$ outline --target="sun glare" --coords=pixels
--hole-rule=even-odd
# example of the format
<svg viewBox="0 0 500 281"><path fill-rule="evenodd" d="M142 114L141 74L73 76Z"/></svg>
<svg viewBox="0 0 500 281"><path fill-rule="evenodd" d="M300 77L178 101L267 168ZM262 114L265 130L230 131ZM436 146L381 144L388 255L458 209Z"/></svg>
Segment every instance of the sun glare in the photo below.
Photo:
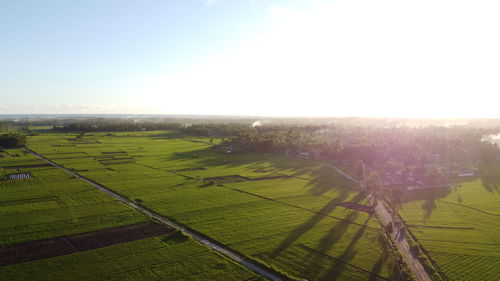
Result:
<svg viewBox="0 0 500 281"><path fill-rule="evenodd" d="M352 116L447 117L490 117L497 113L493 103L479 103L482 98L493 99L500 91L500 86L493 77L500 77L499 36L485 36L500 24L498 17L492 14L477 13L480 7L470 7L463 2L454 1L435 3L431 1L408 2L394 1L339 1L334 4L318 6L308 11L289 11L270 9L269 16L274 18L274 27L263 34L246 42L231 52L218 55L173 75L159 77L151 80L141 87L137 96L139 101L148 96L145 106L163 113L184 113L188 112L232 114L320 116ZM465 14L470 18L464 21Z"/></svg>

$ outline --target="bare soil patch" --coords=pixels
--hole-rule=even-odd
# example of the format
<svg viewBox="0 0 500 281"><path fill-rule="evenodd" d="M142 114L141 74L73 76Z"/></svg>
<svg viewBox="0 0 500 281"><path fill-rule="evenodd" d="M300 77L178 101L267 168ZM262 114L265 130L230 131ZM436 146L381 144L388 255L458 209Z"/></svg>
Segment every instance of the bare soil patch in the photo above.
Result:
<svg viewBox="0 0 500 281"><path fill-rule="evenodd" d="M25 165L7 166L3 166L2 168L7 170L10 169L15 169L30 168L47 167L52 167L52 165L48 163L42 163L38 164L31 164Z"/></svg>
<svg viewBox="0 0 500 281"><path fill-rule="evenodd" d="M127 152L125 151L112 151L108 152L101 152L101 154L107 155L105 154L110 155L123 154L127 154Z"/></svg>
<svg viewBox="0 0 500 281"><path fill-rule="evenodd" d="M167 234L174 230L154 222L145 222L143 223L135 224L105 229L79 234L23 243L4 246L0 248L0 266L4 266L58 256L105 247L117 244L129 242L146 238Z"/></svg>

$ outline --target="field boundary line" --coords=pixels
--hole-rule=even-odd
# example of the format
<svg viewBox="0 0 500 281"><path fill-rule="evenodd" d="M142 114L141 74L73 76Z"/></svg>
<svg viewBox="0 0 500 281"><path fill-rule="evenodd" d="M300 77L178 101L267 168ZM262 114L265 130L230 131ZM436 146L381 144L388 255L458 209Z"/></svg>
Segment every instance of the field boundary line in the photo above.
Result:
<svg viewBox="0 0 500 281"><path fill-rule="evenodd" d="M26 147L23 149L73 176L88 183L119 201L131 207L150 218L154 219L160 223L182 232L189 236L193 239L217 252L230 259L251 271L258 274L267 279L271 280L282 281L291 279L276 271L262 264L232 250L225 246L221 243L190 228L172 221L161 215L143 206L137 204L127 198L100 184L86 177L80 175L76 172L62 166Z"/></svg>
<svg viewBox="0 0 500 281"><path fill-rule="evenodd" d="M420 281L429 281L433 280L425 269L422 262L412 250L408 241L402 234L398 236L400 229L387 236L394 238L394 242L399 251L402 255L406 263L415 276ZM384 227L390 223L394 224L392 217L384 204L378 200L371 194L366 192L366 196L373 206L374 211L381 225ZM345 177L360 185L362 191L364 190L363 185L364 185L363 181L357 180L334 165L321 162L317 163L322 163L331 168ZM423 248L419 242L416 239L415 241L422 250ZM424 251L424 255L432 262L428 254ZM405 222L401 219L402 224L408 229ZM443 274L439 269L438 273L442 278Z"/></svg>
<svg viewBox="0 0 500 281"><path fill-rule="evenodd" d="M458 206L465 208L471 209L476 211L481 212L488 215L499 216L500 216L500 214L491 213L480 209L469 206L462 204L452 202L443 200L438 200L441 202Z"/></svg>
<svg viewBox="0 0 500 281"><path fill-rule="evenodd" d="M427 225L423 225L407 224L407 226L417 228L426 228L443 229L448 229L465 230L471 230L476 229L473 227L467 227L455 226L457 227L449 226L437 226Z"/></svg>
<svg viewBox="0 0 500 281"><path fill-rule="evenodd" d="M311 251L320 255L322 255L334 260L355 268L360 271L364 272L368 274L376 276L376 277L381 279L390 281L391 280L387 278L375 273L371 271L361 267L345 261L339 258L331 256L331 255L325 253L314 249L301 243L300 243L296 245L308 251Z"/></svg>
<svg viewBox="0 0 500 281"><path fill-rule="evenodd" d="M234 191L243 193L261 198L267 200L271 201L288 206L300 209L317 214L324 215L322 216L333 218L342 221L346 223L357 225L361 227L365 227L372 230L376 231L380 231L380 229L365 225L359 223L344 219L334 216L317 211L312 210L304 207L299 206L284 202L274 199L263 196L239 189L228 186L223 185L224 188L230 189ZM356 210L352 210L354 211L361 212L357 210Z"/></svg>

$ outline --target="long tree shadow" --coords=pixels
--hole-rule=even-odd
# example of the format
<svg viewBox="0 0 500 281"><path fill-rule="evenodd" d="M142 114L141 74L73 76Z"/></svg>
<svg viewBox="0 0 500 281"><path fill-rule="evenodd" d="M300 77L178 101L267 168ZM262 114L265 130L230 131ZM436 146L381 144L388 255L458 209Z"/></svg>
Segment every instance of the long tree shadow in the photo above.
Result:
<svg viewBox="0 0 500 281"><path fill-rule="evenodd" d="M426 220L430 218L432 213L437 206L434 198L429 198L425 200L421 207L424 211L424 220Z"/></svg>
<svg viewBox="0 0 500 281"><path fill-rule="evenodd" d="M486 164L483 163L479 168L480 170L479 177L481 181L482 185L488 192L495 193L500 193L500 167L498 163L494 163Z"/></svg>
<svg viewBox="0 0 500 281"><path fill-rule="evenodd" d="M328 203L320 210L316 213L308 220L300 225L291 232L278 246L271 255L273 257L277 256L287 248L294 244L298 239L310 230L316 225L331 212L337 208L337 204L342 202L349 197L349 192L344 192L337 197L332 200Z"/></svg>
<svg viewBox="0 0 500 281"><path fill-rule="evenodd" d="M338 204L342 202L349 197L349 192L345 191L337 197L333 199L316 213L308 220L293 230L278 246L271 255L274 257L278 255L286 249L291 246L301 237L315 226L330 213L336 209ZM338 222L328 233L331 233L331 237L327 236L321 243L321 247L327 248L329 245L333 245L344 232L351 223L348 221L353 221L358 216L359 212L353 211L343 220ZM352 202L356 203L360 201L364 198L363 194L360 192L353 198Z"/></svg>
<svg viewBox="0 0 500 281"><path fill-rule="evenodd" d="M499 189L500 183L500 178L496 178L483 176L482 178L481 176L481 183L482 185L488 192L493 193L500 193L500 187Z"/></svg>
<svg viewBox="0 0 500 281"><path fill-rule="evenodd" d="M301 237L318 224L324 218L330 213L336 209L337 205L347 200L355 189L352 189L351 182L330 168L312 161L287 157L278 155L241 153L229 154L220 153L212 148L204 148L195 150L170 153L165 159L172 161L181 161L185 160L193 168L203 168L209 170L212 168L219 170L241 167L243 171L257 172L270 171L306 180L305 191L315 195L322 195L325 193L336 189L335 198L332 199L306 221L299 225L284 239L280 243L270 256L275 257L291 246ZM341 235L347 228L350 222L340 221L331 231L331 237L325 237L319 246L325 249L336 243L337 238L336 235ZM365 198L362 192L358 192L355 197L348 201L357 203ZM357 212L353 212L352 214L348 215L347 220L354 219L358 216ZM219 176L213 173L211 176Z"/></svg>
<svg viewBox="0 0 500 281"><path fill-rule="evenodd" d="M315 250L320 253L326 253L334 247L334 246L341 238L345 233L351 224L347 222L343 221L339 221L339 222L335 224L319 242ZM317 253L311 252L306 258L306 260L311 260L311 263L316 263L320 257ZM353 211L348 214L345 218L347 220L355 220L359 216L359 212Z"/></svg>
<svg viewBox="0 0 500 281"><path fill-rule="evenodd" d="M353 259L357 252L356 249L357 244L364 234L367 228L365 227L361 227L355 234L348 245L340 256L335 261L327 272L321 276L318 280L338 280L347 267L349 262ZM368 222L369 218L365 222L365 226Z"/></svg>
<svg viewBox="0 0 500 281"><path fill-rule="evenodd" d="M242 173L249 172L262 172L263 176L279 174L306 180L305 187L313 194L320 195L334 189L348 189L353 190L354 184L330 168L313 161L270 154L260 154L244 153L224 154L210 147L205 147L191 150L174 151L160 157L165 161L177 161L177 163L183 163L193 168L203 168L207 170L214 168L221 169L242 168Z"/></svg>
<svg viewBox="0 0 500 281"><path fill-rule="evenodd" d="M382 252L378 259L370 270L371 272L369 281L376 281L380 280L379 276L384 266L391 256L391 253L387 245L384 240L384 237L381 233L378 238L379 239L379 243L383 246L382 248ZM398 268L393 263L393 267L391 271L391 275L390 280L399 280L399 275Z"/></svg>
<svg viewBox="0 0 500 281"><path fill-rule="evenodd" d="M433 212L437 207L436 200L440 198L444 198L448 196L451 192L451 188L449 187L442 187L444 188L424 190L426 191L424 199L425 200L421 207L424 211L424 218L422 219L426 220L430 218Z"/></svg>
<svg viewBox="0 0 500 281"><path fill-rule="evenodd" d="M430 200L436 200L442 198L446 198L452 191L451 187L441 187L439 188L431 188L407 191L402 194L401 199L400 199L402 203L406 203L415 201Z"/></svg>

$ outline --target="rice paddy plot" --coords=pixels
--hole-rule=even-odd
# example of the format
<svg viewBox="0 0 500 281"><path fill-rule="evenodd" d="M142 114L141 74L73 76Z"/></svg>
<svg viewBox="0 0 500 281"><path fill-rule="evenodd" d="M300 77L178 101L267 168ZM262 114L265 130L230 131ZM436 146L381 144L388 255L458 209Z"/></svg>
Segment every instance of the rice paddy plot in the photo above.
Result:
<svg viewBox="0 0 500 281"><path fill-rule="evenodd" d="M94 134L98 142L70 147L54 147L53 144L67 144L71 134L41 134L30 139L30 148L52 159L58 151L86 154L90 157L66 159L58 155L57 163L69 168L82 170L81 174L163 215L231 247L241 253L297 278L305 278L309 280L328 280L329 276L337 276L346 280L380 280L397 278L392 273L393 258L386 250L380 239L381 230L375 218L366 212L346 207L348 203L362 205L368 202L353 184L324 164L307 160L267 154L226 154L215 151L209 143L197 142L171 136L179 134L166 132L153 134L131 133L124 132L119 134ZM134 157L135 163L105 166L98 159L111 151ZM229 176L240 179L236 181L219 180Z"/></svg>
<svg viewBox="0 0 500 281"><path fill-rule="evenodd" d="M4 157L0 158L0 165L17 165L16 171L31 173L35 176L35 181L24 181L0 183L0 239L2 248L0 252L0 279L5 280L187 280L262 280L259 276L222 256L195 242L180 233L164 234L170 231L151 223L150 219L146 217L88 184L52 166L47 166L44 161L19 149L2 151ZM51 157L68 158L65 165L71 166L80 162L74 160L75 153L59 154L55 152ZM84 167L93 168L87 163L83 163Z"/></svg>
<svg viewBox="0 0 500 281"><path fill-rule="evenodd" d="M404 204L401 214L413 233L426 251L430 254L430 258L436 262L439 268L449 280L467 281L472 280L496 280L500 275L500 218L495 209L500 205L500 193L485 188L479 180L462 183L460 187L454 187L446 197L437 199L430 197L424 200L416 201Z"/></svg>
<svg viewBox="0 0 500 281"><path fill-rule="evenodd" d="M119 281L128 280L201 280L264 280L255 274L198 244L177 232L161 236L144 239L83 252L34 261L8 266L0 267L0 276L10 281L23 280L66 280L76 281L99 280L115 280Z"/></svg>

